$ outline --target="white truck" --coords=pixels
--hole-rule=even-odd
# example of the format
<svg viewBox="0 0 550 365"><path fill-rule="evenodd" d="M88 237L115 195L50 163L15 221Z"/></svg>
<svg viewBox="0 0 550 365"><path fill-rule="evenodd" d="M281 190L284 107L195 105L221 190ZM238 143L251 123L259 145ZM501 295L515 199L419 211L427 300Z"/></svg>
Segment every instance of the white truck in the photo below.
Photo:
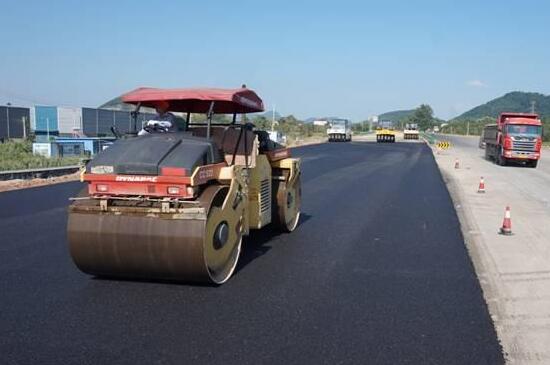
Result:
<svg viewBox="0 0 550 365"><path fill-rule="evenodd" d="M283 132L277 131L268 131L269 137L271 140L277 143L284 145L286 145L287 141L287 140L286 136L281 133Z"/></svg>
<svg viewBox="0 0 550 365"><path fill-rule="evenodd" d="M347 142L352 140L351 127L351 122L346 119L334 119L329 122L329 127L327 130L328 140L329 142L338 141L342 141Z"/></svg>
<svg viewBox="0 0 550 365"><path fill-rule="evenodd" d="M405 125L404 132L404 139L413 139L418 140L419 136L418 125L414 123L408 123Z"/></svg>

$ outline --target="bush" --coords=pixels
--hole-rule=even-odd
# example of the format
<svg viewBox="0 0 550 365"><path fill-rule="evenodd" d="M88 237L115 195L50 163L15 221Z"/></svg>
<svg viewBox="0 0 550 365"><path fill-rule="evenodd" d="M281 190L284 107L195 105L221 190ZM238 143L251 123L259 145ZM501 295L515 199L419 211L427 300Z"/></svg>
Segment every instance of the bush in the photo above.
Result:
<svg viewBox="0 0 550 365"><path fill-rule="evenodd" d="M74 165L78 164L81 159L77 157L53 158L48 158L41 156L32 154L32 142L27 141L19 142L10 141L5 143L0 143L0 171L52 167Z"/></svg>

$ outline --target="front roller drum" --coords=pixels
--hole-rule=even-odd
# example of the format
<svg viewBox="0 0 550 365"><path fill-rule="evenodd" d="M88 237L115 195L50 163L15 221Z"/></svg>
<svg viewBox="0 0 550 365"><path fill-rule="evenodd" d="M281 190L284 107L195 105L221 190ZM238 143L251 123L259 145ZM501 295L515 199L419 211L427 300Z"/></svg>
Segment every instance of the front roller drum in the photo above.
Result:
<svg viewBox="0 0 550 365"><path fill-rule="evenodd" d="M70 252L74 262L81 271L95 276L195 282L208 282L221 284L228 280L237 265L242 243L241 215L229 203L227 208L222 208L222 191L218 190L208 203L206 216L192 219L163 218L132 214L94 213L73 210L69 211L68 236Z"/></svg>

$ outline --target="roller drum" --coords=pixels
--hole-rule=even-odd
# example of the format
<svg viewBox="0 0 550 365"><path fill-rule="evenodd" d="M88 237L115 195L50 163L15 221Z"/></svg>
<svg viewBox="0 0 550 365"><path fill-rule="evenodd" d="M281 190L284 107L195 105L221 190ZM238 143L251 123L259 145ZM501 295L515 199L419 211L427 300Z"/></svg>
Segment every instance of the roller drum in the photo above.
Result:
<svg viewBox="0 0 550 365"><path fill-rule="evenodd" d="M241 247L240 217L226 213L221 207L208 207L207 215L193 219L166 218L136 214L128 214L117 212L88 212L70 208L68 223L68 238L70 253L77 267L82 271L91 275L109 277L152 279L192 282L209 282L220 284L226 281L232 274L236 266Z"/></svg>

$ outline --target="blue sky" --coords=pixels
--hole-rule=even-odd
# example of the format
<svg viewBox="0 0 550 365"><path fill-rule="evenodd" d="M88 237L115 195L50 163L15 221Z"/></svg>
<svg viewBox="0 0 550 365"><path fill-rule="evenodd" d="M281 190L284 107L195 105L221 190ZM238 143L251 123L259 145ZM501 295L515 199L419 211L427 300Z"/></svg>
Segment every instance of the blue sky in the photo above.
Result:
<svg viewBox="0 0 550 365"><path fill-rule="evenodd" d="M176 87L214 86L221 87L237 87L244 83L258 92L270 109L274 103L283 114L294 114L299 117L338 115L358 121L372 115L392 110L413 108L421 103L431 104L438 116L446 119L509 91L517 90L550 93L550 1L510 1L399 1L395 0L375 1L154 1L3 1L0 14L0 102L96 106L113 97L139 86Z"/></svg>

